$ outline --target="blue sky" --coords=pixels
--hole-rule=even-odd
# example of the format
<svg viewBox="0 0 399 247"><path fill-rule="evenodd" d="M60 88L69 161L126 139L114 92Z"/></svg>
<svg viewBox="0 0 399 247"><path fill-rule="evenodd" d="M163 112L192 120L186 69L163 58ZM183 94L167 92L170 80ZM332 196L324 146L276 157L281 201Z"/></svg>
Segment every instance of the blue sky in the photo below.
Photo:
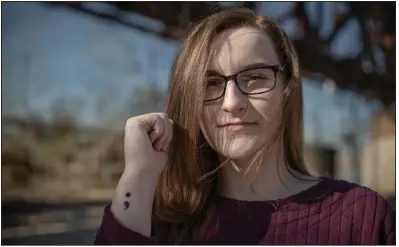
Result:
<svg viewBox="0 0 399 247"><path fill-rule="evenodd" d="M121 118L121 109L126 108L126 103L131 97L135 86L142 83L156 82L166 89L171 62L177 51L177 42L163 39L99 19L61 7L55 7L33 2L4 2L2 6L2 83L3 113L23 115L30 111L38 112L44 116L48 116L53 102L61 98L66 98L73 109L79 113L79 121L85 125L98 125L103 117L121 120L113 122L121 127L125 120ZM333 94L323 91L321 84L307 80L304 87L305 121L305 138L307 142L322 141L341 148L340 135L351 121L347 103L353 98L357 103L363 126L366 127L371 113L370 106L353 94L339 91ZM333 43L333 52L336 57L354 56L361 49L361 44L357 40L359 30L355 21L350 21L344 30ZM335 2L325 3L322 36L328 34L332 27L332 16L334 11L345 11L345 4ZM263 13L269 16L277 16L290 6L291 2L268 2L261 5ZM104 99L109 103L107 109L96 110L96 102L98 98ZM307 7L312 21L316 23L314 8L316 3L308 3ZM291 21L283 25L289 35L294 33L295 29ZM320 123L315 125L315 118L319 119Z"/></svg>

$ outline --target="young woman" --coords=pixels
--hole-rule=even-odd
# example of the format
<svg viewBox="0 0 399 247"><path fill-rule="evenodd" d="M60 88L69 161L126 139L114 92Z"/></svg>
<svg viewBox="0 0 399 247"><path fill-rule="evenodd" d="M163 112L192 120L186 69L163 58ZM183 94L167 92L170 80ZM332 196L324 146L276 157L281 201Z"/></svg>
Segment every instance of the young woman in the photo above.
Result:
<svg viewBox="0 0 399 247"><path fill-rule="evenodd" d="M355 184L324 178L316 178L309 175L303 160L302 145L302 96L298 58L293 46L280 26L276 23L245 9L224 10L205 19L191 29L188 37L182 45L173 65L165 113L152 113L131 118L127 122L125 132L125 169L120 179L112 204L106 207L102 224L96 236L95 244L209 244L213 245L296 244L395 244L395 221L394 212L383 198L375 192Z"/></svg>

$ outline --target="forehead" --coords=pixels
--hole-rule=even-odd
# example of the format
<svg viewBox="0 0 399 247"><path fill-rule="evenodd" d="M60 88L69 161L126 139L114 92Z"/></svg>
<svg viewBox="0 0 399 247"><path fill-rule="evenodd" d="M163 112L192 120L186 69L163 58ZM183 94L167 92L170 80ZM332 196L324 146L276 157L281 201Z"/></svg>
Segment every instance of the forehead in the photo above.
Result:
<svg viewBox="0 0 399 247"><path fill-rule="evenodd" d="M269 36L260 30L250 27L245 27L226 31L218 35L212 43L214 51L208 70L212 70L224 74L229 74L234 73L244 67L253 64L262 63L268 65L275 65L280 64L276 52L275 45Z"/></svg>

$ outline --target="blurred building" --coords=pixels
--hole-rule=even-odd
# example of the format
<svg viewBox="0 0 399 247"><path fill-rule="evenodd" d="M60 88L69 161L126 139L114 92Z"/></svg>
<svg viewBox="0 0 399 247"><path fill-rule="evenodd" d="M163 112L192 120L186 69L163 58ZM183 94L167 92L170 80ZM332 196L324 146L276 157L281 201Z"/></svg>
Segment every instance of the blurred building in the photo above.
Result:
<svg viewBox="0 0 399 247"><path fill-rule="evenodd" d="M361 183L377 191L387 197L395 195L395 120L393 115L385 111L381 111L372 118L369 136L365 145L362 157Z"/></svg>
<svg viewBox="0 0 399 247"><path fill-rule="evenodd" d="M312 175L319 176L334 178L337 176L337 167L338 165L336 161L337 156L337 152L334 148L326 146L320 146L307 144L304 148L304 153L305 163L309 171Z"/></svg>
<svg viewBox="0 0 399 247"><path fill-rule="evenodd" d="M309 170L312 174L319 176L324 176L353 181L356 173L360 174L359 181L354 181L371 189L376 191L388 199L393 200L395 196L395 119L392 113L382 110L372 117L370 128L364 145L359 153L359 157L354 157L353 153L343 151L339 152L332 147L312 145L306 145L304 149L305 160ZM359 167L356 167L356 158L359 162Z"/></svg>

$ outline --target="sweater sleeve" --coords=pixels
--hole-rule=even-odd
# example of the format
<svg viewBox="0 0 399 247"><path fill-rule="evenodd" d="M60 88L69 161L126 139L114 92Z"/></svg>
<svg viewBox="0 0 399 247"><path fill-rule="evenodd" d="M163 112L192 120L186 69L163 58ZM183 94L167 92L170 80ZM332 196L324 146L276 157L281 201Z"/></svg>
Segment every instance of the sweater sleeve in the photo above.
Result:
<svg viewBox="0 0 399 247"><path fill-rule="evenodd" d="M381 237L380 244L385 245L396 245L396 213L388 203L387 204L387 212L383 220L385 220L384 221L381 227Z"/></svg>
<svg viewBox="0 0 399 247"><path fill-rule="evenodd" d="M151 238L144 236L141 234L133 231L125 227L120 223L118 221L114 216L110 209L110 205L107 205L104 211L104 214L101 225L97 233L95 238L94 245L153 245L156 243L155 238Z"/></svg>

